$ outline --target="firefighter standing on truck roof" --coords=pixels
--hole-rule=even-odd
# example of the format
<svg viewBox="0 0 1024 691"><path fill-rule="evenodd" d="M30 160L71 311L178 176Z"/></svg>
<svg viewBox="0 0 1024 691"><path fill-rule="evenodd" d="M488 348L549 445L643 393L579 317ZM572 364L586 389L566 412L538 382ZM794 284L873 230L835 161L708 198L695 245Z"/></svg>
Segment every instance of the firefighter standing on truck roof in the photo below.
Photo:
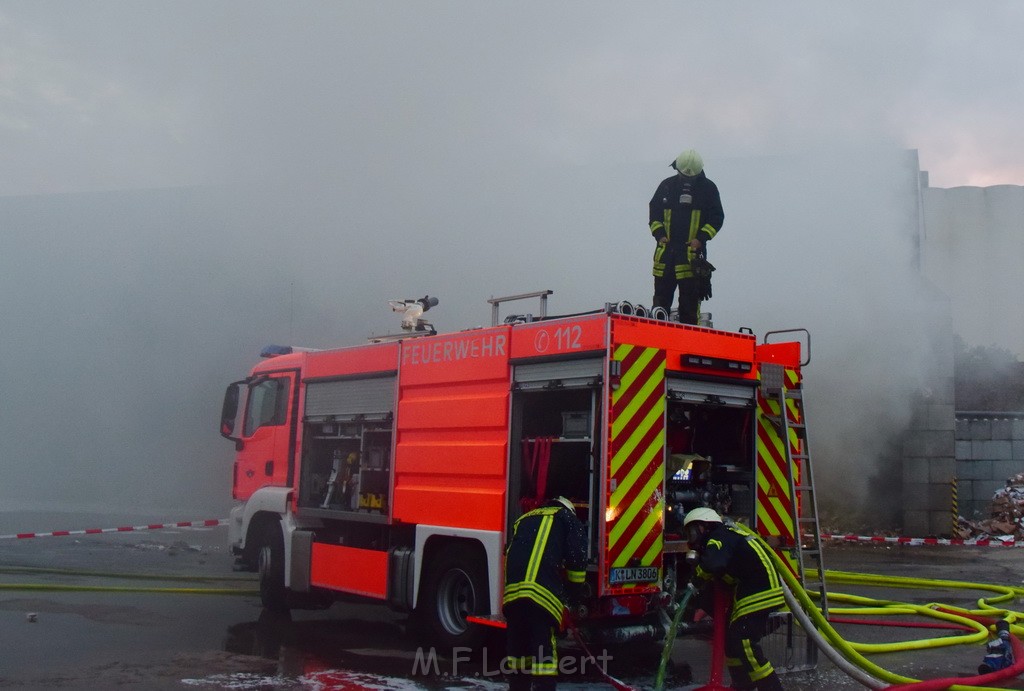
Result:
<svg viewBox="0 0 1024 691"><path fill-rule="evenodd" d="M654 289L653 306L671 310L674 292L678 287L679 295L678 321L687 324L698 324L700 301L710 297L710 273L713 269L706 261L706 245L721 229L724 219L724 214L717 185L704 174L702 158L694 149L688 149L680 154L671 165L678 173L660 182L649 204L649 224L651 233L657 242L653 263Z"/></svg>
<svg viewBox="0 0 1024 691"><path fill-rule="evenodd" d="M769 614L784 605L784 597L779 577L763 544L738 528L725 525L718 513L708 508L696 508L687 514L683 522L689 548L700 553L695 574L699 583L719 579L733 588L734 592L725 644L726 663L735 689L756 689L760 691L781 691L782 687L777 674L761 649L759 641L768 631ZM695 620L702 618L703 610L697 610ZM702 594L710 594L711 588L702 588Z"/></svg>
<svg viewBox="0 0 1024 691"><path fill-rule="evenodd" d="M512 536L505 555L505 587L503 601L503 613L507 622L507 668L510 672L508 688L519 690L556 689L558 660L555 636L562 623L568 600L562 574L563 566L569 590L578 595L584 584L586 561L586 536L584 527L577 517L572 502L564 497L558 497L523 515L515 522Z"/></svg>

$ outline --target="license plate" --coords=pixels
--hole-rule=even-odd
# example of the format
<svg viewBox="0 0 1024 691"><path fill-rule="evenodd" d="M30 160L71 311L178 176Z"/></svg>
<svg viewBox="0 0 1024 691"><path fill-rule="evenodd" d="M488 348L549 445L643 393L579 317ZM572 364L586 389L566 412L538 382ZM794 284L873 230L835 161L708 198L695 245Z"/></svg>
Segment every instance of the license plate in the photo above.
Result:
<svg viewBox="0 0 1024 691"><path fill-rule="evenodd" d="M625 568L612 568L610 574L610 584L617 584L643 582L653 582L658 580L659 576L659 569L656 567L627 567Z"/></svg>

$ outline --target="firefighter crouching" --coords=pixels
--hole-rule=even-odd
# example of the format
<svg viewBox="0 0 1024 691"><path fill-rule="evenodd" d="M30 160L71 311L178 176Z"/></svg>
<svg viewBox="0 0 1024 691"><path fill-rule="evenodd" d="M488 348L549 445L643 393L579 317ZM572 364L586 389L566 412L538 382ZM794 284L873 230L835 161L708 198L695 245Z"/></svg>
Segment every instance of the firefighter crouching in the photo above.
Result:
<svg viewBox="0 0 1024 691"><path fill-rule="evenodd" d="M503 611L507 624L507 652L506 669L510 670L508 688L519 690L556 689L558 660L555 636L562 624L563 616L569 602L567 590L575 597L584 584L586 561L586 534L571 502L562 496L521 516L514 524L512 537L506 550L505 585L503 601Z"/></svg>
<svg viewBox="0 0 1024 691"><path fill-rule="evenodd" d="M683 520L689 548L698 552L695 585L700 587L718 579L732 588L734 593L726 636L725 654L733 688L766 691L781 691L782 687L777 674L764 654L759 641L768 632L769 614L784 605L784 597L779 577L763 544L750 538L738 529L724 524L720 515L711 509L697 508L689 512ZM703 595L711 595L711 587L702 587ZM699 609L694 619L703 617L703 611Z"/></svg>

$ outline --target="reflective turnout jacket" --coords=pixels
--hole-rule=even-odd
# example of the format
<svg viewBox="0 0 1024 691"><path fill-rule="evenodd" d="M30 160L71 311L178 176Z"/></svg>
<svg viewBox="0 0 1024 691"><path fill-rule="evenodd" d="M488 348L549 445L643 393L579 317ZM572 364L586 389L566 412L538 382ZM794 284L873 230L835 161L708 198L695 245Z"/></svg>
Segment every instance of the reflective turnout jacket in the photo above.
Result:
<svg viewBox="0 0 1024 691"><path fill-rule="evenodd" d="M667 178L660 183L649 203L649 224L652 235L657 241L665 237L668 241L666 245L659 244L655 250L653 272L654 277L664 276L666 271L674 272L676 279L691 278L693 274L689 264L696 252L687 245L693 239L701 240L702 247L719 232L724 221L724 214L717 186L702 172L688 182L680 174Z"/></svg>
<svg viewBox="0 0 1024 691"><path fill-rule="evenodd" d="M505 553L505 586L503 605L526 597L549 612L556 622L561 622L565 600L565 580L578 585L584 582L586 562L586 537L584 527L575 514L560 504L556 506L544 506L522 515L514 524L513 534Z"/></svg>
<svg viewBox="0 0 1024 691"><path fill-rule="evenodd" d="M764 545L755 539L744 534L740 529L721 524L714 529L709 535L697 567L697 577L706 581L717 577L735 588L730 621L734 621L741 616L764 610L778 609L785 603L779 576Z"/></svg>

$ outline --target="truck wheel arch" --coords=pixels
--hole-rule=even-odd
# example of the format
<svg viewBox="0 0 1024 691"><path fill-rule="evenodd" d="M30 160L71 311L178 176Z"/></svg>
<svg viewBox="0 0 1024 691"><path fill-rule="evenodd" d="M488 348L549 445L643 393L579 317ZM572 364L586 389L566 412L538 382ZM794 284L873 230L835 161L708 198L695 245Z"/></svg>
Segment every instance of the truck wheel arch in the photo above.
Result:
<svg viewBox="0 0 1024 691"><path fill-rule="evenodd" d="M503 537L500 532L468 529L454 529L450 527L420 525L416 526L413 573L414 582L412 607L415 608L418 602L425 573L431 564L431 560L438 555L445 546L452 543L464 544L471 548L479 550L479 557L485 561L488 590L489 610L492 614L500 612L500 599L503 588L502 572L503 556Z"/></svg>
<svg viewBox="0 0 1024 691"><path fill-rule="evenodd" d="M475 540L435 538L427 542L424 557L424 569L420 582L418 604L413 613L424 632L429 634L432 641L439 641L443 646L478 648L484 643L484 628L467 621L467 614L487 614L490 607L489 571L483 546Z"/></svg>

